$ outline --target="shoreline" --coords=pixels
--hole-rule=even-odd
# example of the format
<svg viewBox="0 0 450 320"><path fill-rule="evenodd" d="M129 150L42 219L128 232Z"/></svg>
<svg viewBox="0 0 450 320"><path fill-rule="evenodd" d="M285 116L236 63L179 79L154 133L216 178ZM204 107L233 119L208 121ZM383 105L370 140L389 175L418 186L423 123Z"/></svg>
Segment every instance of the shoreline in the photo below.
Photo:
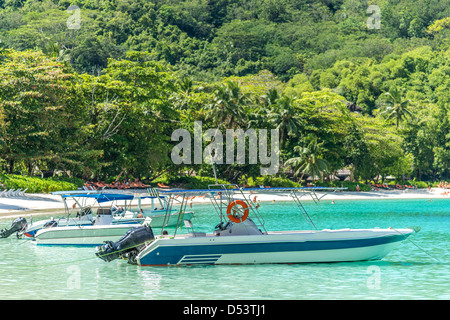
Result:
<svg viewBox="0 0 450 320"><path fill-rule="evenodd" d="M0 219L16 218L20 216L41 215L56 213L54 214L64 213L65 207L60 195L44 194L27 194L22 197L4 198L0 198ZM361 192L339 191L325 194L318 192L316 193L321 201L356 200L378 200L411 199L450 199L450 189L434 188L429 191L428 189L379 191ZM249 194L251 201L256 195L256 201L266 202L269 201L294 201L290 197L285 194ZM210 204L210 199L202 197L196 197L193 199L188 200L188 204ZM305 196L300 199L303 201L312 201L311 196ZM67 200L68 205L72 205L73 201ZM134 190L140 194L143 190ZM143 206L147 205L143 201Z"/></svg>

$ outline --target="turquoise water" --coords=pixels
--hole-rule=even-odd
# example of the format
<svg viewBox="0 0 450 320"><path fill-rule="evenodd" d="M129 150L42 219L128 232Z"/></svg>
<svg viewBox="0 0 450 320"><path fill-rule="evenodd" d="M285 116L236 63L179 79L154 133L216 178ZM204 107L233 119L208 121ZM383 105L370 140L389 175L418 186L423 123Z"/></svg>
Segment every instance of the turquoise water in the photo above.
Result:
<svg viewBox="0 0 450 320"><path fill-rule="evenodd" d="M436 199L430 202L426 199L410 200L339 200L334 204L324 199L321 203L305 202L305 206L318 229L390 227L398 228L420 226L422 231L409 238L414 242L405 241L381 261L350 263L278 265L199 266L185 267L140 267L128 264L123 259L107 263L95 257L95 248L57 247L39 247L30 241L18 240L13 236L7 239L0 239L0 299L192 299L196 300L297 299L450 299L450 199ZM260 203L267 230L311 229L291 202ZM217 223L217 216L210 205L194 205L196 216L193 220L195 231L210 231ZM1 219L0 228L9 227L13 219ZM48 218L44 216L35 216L34 220Z"/></svg>

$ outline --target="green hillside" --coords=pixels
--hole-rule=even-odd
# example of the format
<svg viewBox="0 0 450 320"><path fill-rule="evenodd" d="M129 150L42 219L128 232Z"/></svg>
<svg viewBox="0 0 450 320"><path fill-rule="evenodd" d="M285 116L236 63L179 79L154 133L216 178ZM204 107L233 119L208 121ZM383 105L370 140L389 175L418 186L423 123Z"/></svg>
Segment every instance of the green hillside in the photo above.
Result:
<svg viewBox="0 0 450 320"><path fill-rule="evenodd" d="M149 1L143 0L111 1L107 0L53 1L9 1L1 0L0 27L3 44L18 50L39 49L47 54L60 55L70 60L76 71L92 72L93 68L104 68L107 64L107 58L123 58L126 50L149 51L154 59L167 62L184 73L194 75L203 80L227 76L253 74L265 69L271 71L284 82L300 72L310 75L314 70L332 67L337 60L353 58L369 58L379 62L387 55L401 53L416 47L427 45L435 49L444 48L448 34L443 30L429 34L428 29L434 22L450 16L450 0L359 1L331 0L171 0ZM71 4L80 7L80 18L79 29L67 28L67 19L76 12L67 10ZM378 5L380 15L380 24L377 30L373 20L377 12L368 10L370 5Z"/></svg>
<svg viewBox="0 0 450 320"><path fill-rule="evenodd" d="M280 168L278 176L295 175L295 180L312 175L322 178L342 168L349 168L356 179L371 181L375 176L423 180L444 180L450 177L450 0L387 0L367 1L345 0L116 0L44 1L0 0L0 123L2 132L0 164L4 172L34 175L38 172L60 172L85 179L111 180L120 177L158 178L175 181L181 173L212 176L211 166L207 164L175 165L170 157L174 142L169 138L176 128L193 129L193 121L203 121L203 129L218 128L224 133L227 128L278 129L281 137ZM219 165L220 176L228 181L243 182L260 174L260 165Z"/></svg>

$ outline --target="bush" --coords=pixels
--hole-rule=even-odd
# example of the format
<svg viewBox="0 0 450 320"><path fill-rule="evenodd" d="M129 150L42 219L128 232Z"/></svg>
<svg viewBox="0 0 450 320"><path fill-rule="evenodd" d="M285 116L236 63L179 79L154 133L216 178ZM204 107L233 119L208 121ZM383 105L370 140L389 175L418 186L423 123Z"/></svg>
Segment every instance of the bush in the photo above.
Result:
<svg viewBox="0 0 450 320"><path fill-rule="evenodd" d="M74 182L69 182L72 179L67 178L69 181L59 181L53 178L43 178L33 177L18 175L4 174L0 174L0 182L3 186L3 189L20 189L25 190L26 188L28 193L48 193L56 191L76 190L80 179L72 180ZM65 180L66 178L60 178L61 180Z"/></svg>
<svg viewBox="0 0 450 320"><path fill-rule="evenodd" d="M412 180L414 181L408 181L407 184L409 185L416 186L418 188L428 188L428 187L430 184L426 182L422 181L418 181ZM433 184L435 185L438 183Z"/></svg>
<svg viewBox="0 0 450 320"><path fill-rule="evenodd" d="M153 180L150 185L154 185L158 183L158 182L167 184L176 185L180 184L183 188L192 189L208 189L208 185L217 183L215 179L211 177L187 176L180 177L174 178L169 178L166 176ZM230 184L228 181L217 179L219 184Z"/></svg>
<svg viewBox="0 0 450 320"><path fill-rule="evenodd" d="M195 189L207 189L209 185L215 184L216 183L215 178L209 177L180 177L177 182L185 184L186 188ZM218 179L218 183L221 184L228 184L230 183L224 180Z"/></svg>
<svg viewBox="0 0 450 320"><path fill-rule="evenodd" d="M357 186L359 185L359 190L362 191L370 191L372 190L371 186L360 182L344 181L336 181L330 182L326 181L328 182L316 182L315 184L316 186L331 187L343 187L348 189L345 191L356 191Z"/></svg>
<svg viewBox="0 0 450 320"><path fill-rule="evenodd" d="M56 181L63 182L67 182L73 184L78 187L83 187L83 186L85 182L84 180L79 178L73 177L65 177L67 176L61 177L56 176L52 178L50 178Z"/></svg>
<svg viewBox="0 0 450 320"><path fill-rule="evenodd" d="M257 178L250 177L248 178L246 183L242 182L242 184L246 184L246 186L251 188L254 187L266 186L275 187L302 187L302 185L298 183L292 181L286 178L277 177L269 176L264 176L262 177L255 177Z"/></svg>

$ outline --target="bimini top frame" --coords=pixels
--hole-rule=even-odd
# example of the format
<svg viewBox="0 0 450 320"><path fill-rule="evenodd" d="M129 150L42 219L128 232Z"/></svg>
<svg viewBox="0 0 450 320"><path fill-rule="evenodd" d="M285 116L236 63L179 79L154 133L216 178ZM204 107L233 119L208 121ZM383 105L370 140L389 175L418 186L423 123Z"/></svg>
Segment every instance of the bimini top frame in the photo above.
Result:
<svg viewBox="0 0 450 320"><path fill-rule="evenodd" d="M65 208L66 214L69 219L72 211L67 204L67 198L75 201L81 211L85 213L91 211L92 205L87 205L87 200L94 199L94 204L97 203L100 209L106 203L112 203L105 206L108 207L112 205L114 201L125 201L125 209L127 206L127 200L131 203L134 199L138 199L139 210L141 207L141 200L149 198L152 199L152 209L153 207L153 199L157 199L162 207L166 207L165 200L165 196L159 196L157 192L153 193L149 188L148 193L137 194L117 193L110 193L102 191L92 190L62 191L52 192L52 194L61 196L63 200ZM75 205L71 208L74 209Z"/></svg>
<svg viewBox="0 0 450 320"><path fill-rule="evenodd" d="M264 227L264 221L261 215L258 211L258 206L251 201L250 196L256 194L281 194L289 196L293 199L299 210L307 222L317 229L302 204L300 198L305 195L310 195L313 201L317 203L322 198L329 193L347 189L348 188L312 187L295 187L283 188L279 187L273 188L241 188L237 185L231 184L216 184L209 185L209 189L176 189L170 190L152 189L153 195L163 195L167 197L168 201L167 210L170 210L175 199L180 202L181 206L180 211L184 212L188 200L192 199L197 196L208 197L213 205L215 210L222 222L227 222L227 217L226 210L231 203L236 200L236 196L239 195L239 200L244 201L249 211L249 217L252 217L254 221L258 226L266 231ZM242 215L245 209L238 206L234 206L233 210L237 211ZM181 226L182 213L176 226ZM318 196L317 192L325 193L322 195ZM166 216L171 211L166 211ZM179 196L182 200L178 200Z"/></svg>

